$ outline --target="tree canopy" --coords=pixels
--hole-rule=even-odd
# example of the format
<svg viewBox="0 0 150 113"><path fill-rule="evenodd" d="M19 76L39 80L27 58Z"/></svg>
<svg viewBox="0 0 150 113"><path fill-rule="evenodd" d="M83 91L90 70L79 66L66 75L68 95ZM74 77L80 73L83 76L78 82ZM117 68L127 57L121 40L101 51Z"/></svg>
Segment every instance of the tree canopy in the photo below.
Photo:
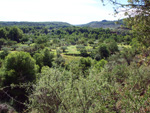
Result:
<svg viewBox="0 0 150 113"><path fill-rule="evenodd" d="M4 83L9 84L13 83L15 84L27 82L35 80L36 77L35 74L37 70L37 65L36 67L35 61L30 55L29 53L23 52L14 52L16 53L12 53L8 55L5 59L5 61L4 65L6 70L6 74L5 78Z"/></svg>

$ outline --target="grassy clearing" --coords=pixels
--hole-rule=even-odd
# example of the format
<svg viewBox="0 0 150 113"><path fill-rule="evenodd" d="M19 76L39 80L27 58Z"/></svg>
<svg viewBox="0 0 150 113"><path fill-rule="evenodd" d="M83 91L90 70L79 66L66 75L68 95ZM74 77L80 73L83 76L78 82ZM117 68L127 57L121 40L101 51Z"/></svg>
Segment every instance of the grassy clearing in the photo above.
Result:
<svg viewBox="0 0 150 113"><path fill-rule="evenodd" d="M61 54L62 56L65 60L67 64L72 61L78 61L83 57L77 56L73 56Z"/></svg>
<svg viewBox="0 0 150 113"><path fill-rule="evenodd" d="M72 46L68 46L67 49L66 53L69 54L80 54L80 51L77 51L76 45L70 45ZM86 50L91 49L93 48L90 46L85 46L85 48Z"/></svg>
<svg viewBox="0 0 150 113"><path fill-rule="evenodd" d="M118 44L118 47L127 48L131 48L131 46L130 45L126 45Z"/></svg>
<svg viewBox="0 0 150 113"><path fill-rule="evenodd" d="M89 46L85 46L86 49L89 50L87 49L92 49L94 47L87 45Z"/></svg>
<svg viewBox="0 0 150 113"><path fill-rule="evenodd" d="M124 48L131 48L131 46L130 45L126 45L118 44L118 47L121 52L123 49Z"/></svg>
<svg viewBox="0 0 150 113"><path fill-rule="evenodd" d="M78 52L76 46L77 45L70 45L72 46L68 46L67 49L67 54L80 54L79 50Z"/></svg>

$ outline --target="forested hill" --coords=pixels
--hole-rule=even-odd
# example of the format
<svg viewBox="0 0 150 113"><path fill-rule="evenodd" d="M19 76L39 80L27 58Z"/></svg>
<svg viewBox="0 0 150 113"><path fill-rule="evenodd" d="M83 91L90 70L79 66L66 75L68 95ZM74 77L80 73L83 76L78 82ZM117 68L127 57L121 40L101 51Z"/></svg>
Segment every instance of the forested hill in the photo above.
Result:
<svg viewBox="0 0 150 113"><path fill-rule="evenodd" d="M5 22L1 21L0 24L0 26L43 26L51 28L58 28L62 27L63 28L73 26L69 24L70 23L62 22L14 22L16 21L12 22Z"/></svg>
<svg viewBox="0 0 150 113"><path fill-rule="evenodd" d="M0 26L39 26L48 27L49 29L58 28L64 28L73 26L75 25L68 24L70 23L62 22L19 22L13 21L15 22L11 22L7 21L9 22L0 21ZM121 27L119 26L123 24L123 20L117 21L112 21L104 20L102 21L95 21L85 24L77 25L75 26L85 27L100 28L116 28Z"/></svg>
<svg viewBox="0 0 150 113"><path fill-rule="evenodd" d="M78 25L82 27L86 27L99 28L117 28L121 26L119 25L123 25L123 20L115 21L111 21L103 20L101 21L94 21L86 24L80 25Z"/></svg>

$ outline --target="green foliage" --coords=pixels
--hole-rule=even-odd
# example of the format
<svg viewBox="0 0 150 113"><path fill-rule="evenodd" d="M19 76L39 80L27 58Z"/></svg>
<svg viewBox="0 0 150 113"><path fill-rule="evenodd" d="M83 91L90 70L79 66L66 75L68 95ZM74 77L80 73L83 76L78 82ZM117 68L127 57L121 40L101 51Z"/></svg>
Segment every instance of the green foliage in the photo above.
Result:
<svg viewBox="0 0 150 113"><path fill-rule="evenodd" d="M35 61L28 53L22 52L16 52L14 53L10 53L5 59L4 65L6 74L5 74L4 78L5 77L4 83L5 85L9 85L13 83L16 84L28 82L34 81L36 77L35 75L37 70L37 65L36 67Z"/></svg>
<svg viewBox="0 0 150 113"><path fill-rule="evenodd" d="M145 111L149 112L148 105L149 104L146 104L148 101L147 100L149 97L149 84L147 84L147 81L149 81L148 73L148 67L143 66L139 67L135 64L128 66L125 64L121 65L118 65L114 67L115 68L110 71L111 70L105 70L105 72L101 73L103 81L110 85L106 85L107 88L110 87L111 97L109 100L112 102L114 102L114 104L113 104L115 108L114 110L119 112L123 111L130 112L145 112ZM143 105L144 103L147 105ZM109 104L108 106L110 106Z"/></svg>
<svg viewBox="0 0 150 113"><path fill-rule="evenodd" d="M3 59L9 54L9 52L8 48L4 48L2 52L0 54L0 58Z"/></svg>
<svg viewBox="0 0 150 113"><path fill-rule="evenodd" d="M83 79L77 80L73 82L72 80L71 73L69 72L64 71L62 72L57 69L50 68L46 67L43 67L40 80L39 80L35 86L35 88L32 95L30 97L30 103L31 101L30 107L34 110L38 112L96 112L98 109L100 105L98 102L102 102L97 97L98 92L95 92L95 89L99 89L98 85L96 85L94 81L89 79Z"/></svg>
<svg viewBox="0 0 150 113"><path fill-rule="evenodd" d="M33 92L33 96L32 94L29 99L30 99L31 105L29 106L33 108L31 109L37 110L39 112L58 112L59 108L59 107L62 103L62 101L57 93L59 93L56 91L62 90L59 83L58 82L60 79L61 81L62 75L59 70L50 68L48 67L43 67L41 73L41 78L40 78L35 86L35 88Z"/></svg>
<svg viewBox="0 0 150 113"><path fill-rule="evenodd" d="M0 38L2 38L6 39L7 35L6 29L2 28L0 28Z"/></svg>
<svg viewBox="0 0 150 113"><path fill-rule="evenodd" d="M65 66L65 59L61 56L57 57L55 60L55 64L56 62L57 66Z"/></svg>
<svg viewBox="0 0 150 113"><path fill-rule="evenodd" d="M67 49L67 47L66 46L62 46L61 48L63 51L64 53Z"/></svg>
<svg viewBox="0 0 150 113"><path fill-rule="evenodd" d="M114 41L116 40L111 39L113 40L109 40L107 43L108 48L111 54L115 54L114 53L119 51L118 48L118 46L116 42Z"/></svg>
<svg viewBox="0 0 150 113"><path fill-rule="evenodd" d="M79 62L79 66L81 69L84 76L85 78L88 74L88 70L91 66L92 65L91 60L89 57L87 58L81 58Z"/></svg>
<svg viewBox="0 0 150 113"><path fill-rule="evenodd" d="M8 35L9 39L13 40L14 41L20 42L21 38L22 40L23 34L22 30L17 27L12 27L10 30Z"/></svg>
<svg viewBox="0 0 150 113"><path fill-rule="evenodd" d="M42 44L47 42L49 40L47 38L43 36L39 36L36 40L37 45L38 44Z"/></svg>
<svg viewBox="0 0 150 113"><path fill-rule="evenodd" d="M42 70L40 69L44 66L43 61L43 55L39 53L35 53L33 56L34 60L35 58L36 64L41 68L38 70Z"/></svg>
<svg viewBox="0 0 150 113"><path fill-rule="evenodd" d="M107 61L103 59L102 59L95 64L95 68L100 72L104 67L107 63Z"/></svg>
<svg viewBox="0 0 150 113"><path fill-rule="evenodd" d="M55 52L57 52L57 56L55 60L56 66L56 67L60 67L60 66L64 67L65 65L65 59L62 57L61 52L59 49Z"/></svg>
<svg viewBox="0 0 150 113"><path fill-rule="evenodd" d="M85 49L85 46L81 45L77 45L76 47L79 52L81 49Z"/></svg>
<svg viewBox="0 0 150 113"><path fill-rule="evenodd" d="M81 56L86 57L88 56L87 50L84 48L85 49L80 49L80 52Z"/></svg>
<svg viewBox="0 0 150 113"><path fill-rule="evenodd" d="M4 54L5 59L0 61L0 87L7 87L2 90L0 88L0 100L11 104L19 112L23 112L23 109L26 109L23 102L27 101L29 112L44 112L49 113L61 112L74 113L109 112L124 112L123 110L131 112L141 110L137 108L132 108L132 103L136 106L141 105L136 100L139 92L145 92L150 90L145 87L149 82L148 76L149 72L147 71L149 67L133 65L135 56L137 53L136 49L129 48L126 50L122 50L118 51L118 44L122 43L127 44L132 44L132 46L139 47L138 43L131 40L133 35L124 29L118 30L102 29L83 27L67 27L63 26L63 28L51 26L47 23L29 23L24 22L18 23L16 22L17 27L2 27L0 29L4 38L0 38L0 45L2 49L7 48L13 51L7 56L3 51L0 54ZM21 83L28 83L33 82L29 89L26 86L22 87ZM99 61L92 62L94 61L90 58L82 58L89 56ZM147 100L150 93L147 93L145 97ZM15 24L10 22L4 24L8 25ZM40 70L38 74L36 73L39 65ZM105 25L110 22L104 20ZM25 52L17 52L13 50L23 51ZM57 49L62 49L64 53ZM10 83L13 88L9 87ZM134 98L133 102L130 97ZM9 94L12 98L8 98ZM141 102L145 103L144 99ZM4 23L0 22L3 26ZM6 41L5 36L8 38ZM135 80L132 79L136 76ZM139 56L135 57L139 59ZM129 89L131 85L132 89ZM140 70L138 74L138 69ZM29 90L31 88L32 92Z"/></svg>
<svg viewBox="0 0 150 113"><path fill-rule="evenodd" d="M5 42L7 46L11 46L17 44L17 42L9 39L5 41Z"/></svg>
<svg viewBox="0 0 150 113"><path fill-rule="evenodd" d="M150 92L149 85L149 70L148 72L149 67L138 67L134 64L128 66L125 64L116 66L111 70L107 69L100 73L95 73L91 72L88 78L84 78L80 77L74 80L71 72L65 71L60 71L59 69L55 69L47 67L42 67L42 73L40 74L40 78L34 86L33 94L29 97L30 101L30 109L39 112L98 112L120 112L124 111L129 112L150 111L146 108L149 108L148 101L149 96Z"/></svg>
<svg viewBox="0 0 150 113"><path fill-rule="evenodd" d="M150 20L149 18L150 14L149 7L150 1L148 0L127 0L127 3L125 4L124 5L121 1L117 0L108 0L109 1L115 5L116 5L115 11L115 13L118 13L118 10L117 11L118 7L125 7L123 8L128 9L123 12L125 16L129 16L125 20L126 25L131 29L132 29L133 34L135 35L137 39L141 42L147 47L149 46L150 39L149 38L150 35L149 34L150 30L149 32L150 26ZM102 2L107 1L107 0L102 0ZM125 38L129 39L128 37Z"/></svg>
<svg viewBox="0 0 150 113"><path fill-rule="evenodd" d="M133 59L137 53L138 52L134 49L127 48L129 49L125 48L124 49L121 53L121 55L126 61L129 66L133 60Z"/></svg>
<svg viewBox="0 0 150 113"><path fill-rule="evenodd" d="M4 44L5 46L6 40L4 38L0 38L0 50Z"/></svg>
<svg viewBox="0 0 150 113"><path fill-rule="evenodd" d="M29 89L27 93L26 91L26 87L21 87L21 85L20 84L32 82L35 82L36 77L36 73L38 69L38 67L35 63L35 60L31 57L29 53L21 52L14 52L16 53L11 53L6 57L4 61L4 65L2 69L0 75L1 73L2 80L1 78L2 87L5 87L2 92L0 89L1 96L0 97L1 102L7 102L11 104L18 112L22 112L25 107L25 106L23 103L28 100L27 96L29 93ZM10 88L11 84L13 86L14 84L14 87ZM14 100L16 101L13 101ZM23 104L20 104L21 103Z"/></svg>
<svg viewBox="0 0 150 113"><path fill-rule="evenodd" d="M105 58L109 57L110 54L108 49L106 45L105 44L101 44L98 49L98 53L100 54L101 58Z"/></svg>
<svg viewBox="0 0 150 113"><path fill-rule="evenodd" d="M49 53L51 52L46 48L44 51L43 62L44 66L47 66L52 67L53 57L54 59L54 54L53 53Z"/></svg>
<svg viewBox="0 0 150 113"><path fill-rule="evenodd" d="M97 50L90 55L93 56L97 61L105 58L109 57L110 53L107 45L103 43L97 48Z"/></svg>

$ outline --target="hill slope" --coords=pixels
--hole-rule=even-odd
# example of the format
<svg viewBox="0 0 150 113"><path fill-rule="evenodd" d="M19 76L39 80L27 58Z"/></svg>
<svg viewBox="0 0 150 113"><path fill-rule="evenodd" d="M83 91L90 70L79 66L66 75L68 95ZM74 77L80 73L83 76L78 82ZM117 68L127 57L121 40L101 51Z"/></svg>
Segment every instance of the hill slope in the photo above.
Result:
<svg viewBox="0 0 150 113"><path fill-rule="evenodd" d="M53 27L57 28L62 27L68 27L73 26L71 24L64 22L14 22L16 21L12 22L8 22L0 21L0 26L23 26L21 25L26 26L42 26Z"/></svg>
<svg viewBox="0 0 150 113"><path fill-rule="evenodd" d="M123 25L123 20L117 21L110 21L104 20L102 21L94 21L86 24L80 25L78 25L82 27L86 27L99 28L117 28L121 26L119 25ZM116 23L117 23L117 24L116 25Z"/></svg>

